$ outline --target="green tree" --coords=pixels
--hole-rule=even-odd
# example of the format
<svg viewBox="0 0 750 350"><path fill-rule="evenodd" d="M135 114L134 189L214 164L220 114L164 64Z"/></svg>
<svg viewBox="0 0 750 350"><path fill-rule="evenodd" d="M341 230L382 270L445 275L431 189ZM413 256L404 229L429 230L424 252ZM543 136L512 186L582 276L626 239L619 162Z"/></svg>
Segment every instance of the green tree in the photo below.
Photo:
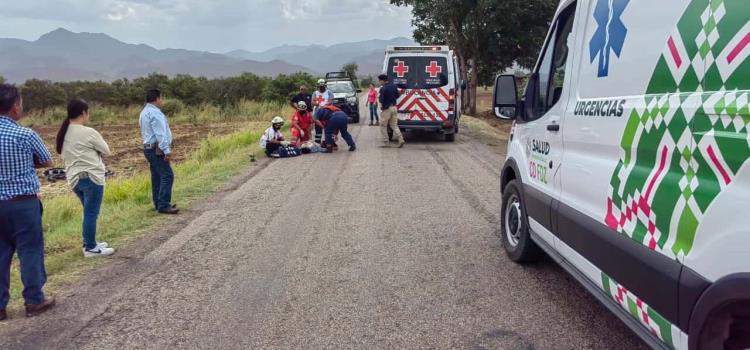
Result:
<svg viewBox="0 0 750 350"><path fill-rule="evenodd" d="M47 80L30 79L25 82L21 88L23 96L25 108L29 110L45 110L52 107L63 105L66 103L67 97L65 91L62 87Z"/></svg>
<svg viewBox="0 0 750 350"><path fill-rule="evenodd" d="M6 81L6 79L2 76L0 76L0 84L4 84Z"/></svg>
<svg viewBox="0 0 750 350"><path fill-rule="evenodd" d="M352 62L345 64L341 69L348 74L351 79L356 83L354 84L358 84L357 74L358 70L358 66L356 62Z"/></svg>
<svg viewBox="0 0 750 350"><path fill-rule="evenodd" d="M184 74L177 74L169 83L172 96L171 97L179 99L184 103L190 106L198 105L207 101L207 96L206 92L207 86L205 78L197 78Z"/></svg>
<svg viewBox="0 0 750 350"><path fill-rule="evenodd" d="M368 85L375 83L375 79L376 80L372 75L368 75L360 80L360 86L364 88L366 88L370 86Z"/></svg>
<svg viewBox="0 0 750 350"><path fill-rule="evenodd" d="M446 44L455 50L459 62L461 79L468 82L468 89L464 96L464 110L471 114L476 114L476 90L479 83L489 84L496 74L505 71L516 63L524 67L530 67L535 60L558 2L554 0L390 0L393 5L412 7L414 34L415 40L424 45Z"/></svg>

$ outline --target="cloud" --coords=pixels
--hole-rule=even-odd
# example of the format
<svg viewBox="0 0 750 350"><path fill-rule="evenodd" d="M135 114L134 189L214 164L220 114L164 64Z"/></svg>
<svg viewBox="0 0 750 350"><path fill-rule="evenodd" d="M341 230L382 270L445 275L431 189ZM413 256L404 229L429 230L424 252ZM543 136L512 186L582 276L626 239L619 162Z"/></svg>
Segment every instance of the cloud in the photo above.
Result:
<svg viewBox="0 0 750 350"><path fill-rule="evenodd" d="M330 44L346 41L353 41L400 36L411 36L411 15L409 9L390 5L388 0L94 0L25 0L21 1L7 1L0 13L0 33L4 36L34 40L41 35L58 27L63 27L74 31L103 32L126 42L145 43L158 48L185 48L221 52L239 48L257 51L284 44Z"/></svg>
<svg viewBox="0 0 750 350"><path fill-rule="evenodd" d="M121 21L128 18L134 18L136 15L136 10L132 7L122 5L118 5L113 11L105 16L108 20L115 21Z"/></svg>

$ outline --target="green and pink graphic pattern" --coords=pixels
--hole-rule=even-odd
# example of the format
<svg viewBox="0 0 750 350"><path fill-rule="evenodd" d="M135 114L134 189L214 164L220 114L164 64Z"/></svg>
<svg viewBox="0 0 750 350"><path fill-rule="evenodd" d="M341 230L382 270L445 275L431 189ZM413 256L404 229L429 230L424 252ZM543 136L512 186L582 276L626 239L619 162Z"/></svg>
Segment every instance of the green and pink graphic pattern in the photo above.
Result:
<svg viewBox="0 0 750 350"><path fill-rule="evenodd" d="M668 321L656 311L652 309L640 299L631 292L602 272L602 287L607 294L616 302L627 311L654 335L671 348L675 348L675 338L679 335L679 331Z"/></svg>
<svg viewBox="0 0 750 350"><path fill-rule="evenodd" d="M750 13L747 0L694 0L689 3L675 29L666 41L644 97L629 101L631 111L621 143L623 154L612 176L605 221L609 227L671 258L682 259L691 252L698 227L709 206L733 181L741 168L750 157L750 58Z"/></svg>

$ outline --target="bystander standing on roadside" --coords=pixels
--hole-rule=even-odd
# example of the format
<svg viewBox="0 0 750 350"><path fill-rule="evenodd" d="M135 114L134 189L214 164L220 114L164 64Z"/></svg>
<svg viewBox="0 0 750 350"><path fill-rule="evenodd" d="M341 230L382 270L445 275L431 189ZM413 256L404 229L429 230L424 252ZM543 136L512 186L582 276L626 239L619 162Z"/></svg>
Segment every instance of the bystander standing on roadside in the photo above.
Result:
<svg viewBox="0 0 750 350"><path fill-rule="evenodd" d="M370 83L368 94L368 104L370 115L370 126L379 125L378 106L378 92L376 88L374 83Z"/></svg>
<svg viewBox="0 0 750 350"><path fill-rule="evenodd" d="M171 201L174 178L173 171L170 163L172 158L172 135L167 118L160 109L163 103L161 92L155 88L146 92L146 104L140 115L139 123L144 147L144 154L150 165L152 192L152 198L155 209L161 214L176 214L180 212Z"/></svg>
<svg viewBox="0 0 750 350"><path fill-rule="evenodd" d="M67 109L67 117L63 122L58 132L56 140L56 152L62 156L65 167L67 182L81 202L83 209L83 219L82 232L84 257L108 256L114 253L114 249L109 247L106 242L96 242L97 222L104 194L105 176L106 170L102 157L111 155L109 147L100 134L95 129L85 126L90 118L88 105L84 100L74 99L69 102Z"/></svg>
<svg viewBox="0 0 750 350"><path fill-rule="evenodd" d="M10 298L9 290L10 284L10 268L13 255L17 253L20 263L21 280L24 286L23 293L27 318L51 309L55 304L54 298L46 298L42 291L47 278L44 262L44 243L42 223L42 204L38 196L40 185L35 169L50 166L51 156L40 137L30 129L21 126L17 123L23 116L23 102L19 90L12 85L0 84L0 321L7 318L6 308Z"/></svg>
<svg viewBox="0 0 750 350"><path fill-rule="evenodd" d="M304 102L306 106L306 110L311 113L313 112L312 94L309 93L307 86L303 84L299 88L299 93L293 97L290 101L290 105L296 110L300 102Z"/></svg>
<svg viewBox="0 0 750 350"><path fill-rule="evenodd" d="M403 136L398 126L398 116L397 101L400 96L397 86L389 82L387 74L382 74L378 77L381 84L379 96L382 111L381 116L381 133L384 140L384 145L387 147L389 143L388 132L389 126L393 133L393 136L398 143L398 147L402 148L405 143Z"/></svg>

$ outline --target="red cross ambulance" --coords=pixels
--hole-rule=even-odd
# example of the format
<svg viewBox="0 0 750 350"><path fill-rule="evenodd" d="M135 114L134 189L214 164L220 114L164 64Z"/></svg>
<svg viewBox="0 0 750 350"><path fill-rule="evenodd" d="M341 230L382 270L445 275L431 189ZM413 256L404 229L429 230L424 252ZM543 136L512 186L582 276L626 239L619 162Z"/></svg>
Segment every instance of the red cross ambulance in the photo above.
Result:
<svg viewBox="0 0 750 350"><path fill-rule="evenodd" d="M453 52L446 46L422 46L396 47L392 46L387 48L385 56L384 71L389 76L389 81L397 85L401 93L398 103L398 124L401 130L422 130L443 133L446 141L454 141L459 125L461 104L459 86L460 79L457 61Z"/></svg>
<svg viewBox="0 0 750 350"><path fill-rule="evenodd" d="M563 0L559 7L521 100L517 96L515 77L499 76L495 84L494 109L497 117L514 120L501 182L503 194L501 234L507 255L516 262L529 262L545 251L653 348L702 349L750 349L750 159L750 2L746 0Z"/></svg>

